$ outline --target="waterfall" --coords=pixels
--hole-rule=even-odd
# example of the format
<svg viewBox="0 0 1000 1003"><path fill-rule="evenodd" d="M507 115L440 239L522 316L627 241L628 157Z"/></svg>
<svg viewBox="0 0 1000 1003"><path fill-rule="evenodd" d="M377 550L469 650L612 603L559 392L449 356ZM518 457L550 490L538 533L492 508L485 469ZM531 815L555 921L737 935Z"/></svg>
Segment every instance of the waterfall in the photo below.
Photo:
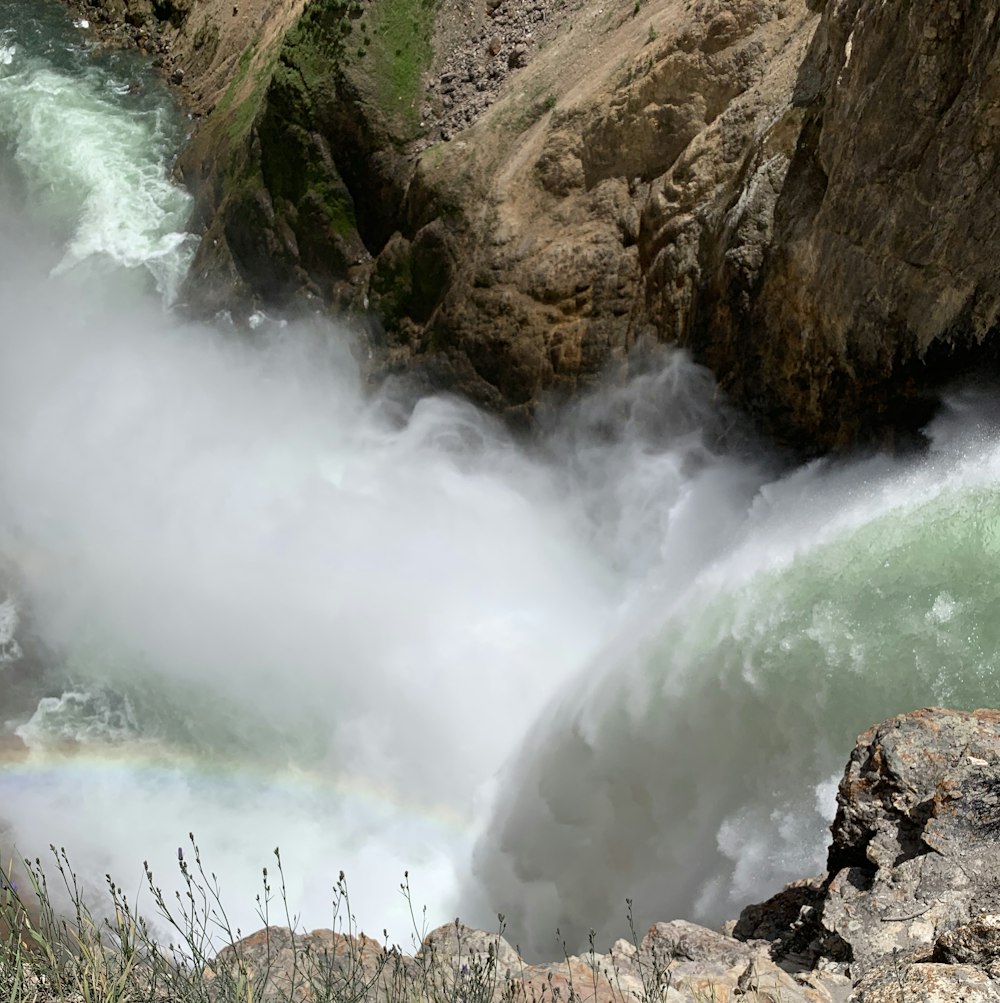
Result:
<svg viewBox="0 0 1000 1003"><path fill-rule="evenodd" d="M170 181L170 165L187 127L145 65L124 53L95 55L55 2L0 0L0 847L30 856L63 844L86 885L140 886L143 859L166 881L191 830L218 879L235 926L260 926L254 898L273 846L282 846L292 907L307 928L329 924L330 888L345 869L361 926L407 943L411 919L397 887L405 869L432 925L456 916L488 925L500 909L524 950L551 955L556 925L576 948L592 926L607 941L624 932L624 898L634 898L638 921L683 917L715 922L821 866L837 776L857 733L873 721L920 705L998 705L1000 441L987 395L955 390L932 429L925 456L818 462L790 471L720 403L710 375L677 350L650 350L522 440L465 402L437 395L406 409L389 391L365 388L351 333L331 321L264 322L251 334L183 320L169 309L197 243L184 229L189 197Z"/></svg>

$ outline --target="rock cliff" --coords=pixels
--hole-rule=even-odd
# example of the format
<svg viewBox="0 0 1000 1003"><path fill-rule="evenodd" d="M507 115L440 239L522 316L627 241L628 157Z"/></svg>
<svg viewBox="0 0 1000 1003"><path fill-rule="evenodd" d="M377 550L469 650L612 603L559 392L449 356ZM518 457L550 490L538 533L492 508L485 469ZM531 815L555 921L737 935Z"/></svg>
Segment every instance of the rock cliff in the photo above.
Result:
<svg viewBox="0 0 1000 1003"><path fill-rule="evenodd" d="M914 426L928 414L927 390L961 372L995 365L999 289L991 277L1000 209L996 169L998 121L995 108L1000 30L997 4L957 0L917 5L854 0L828 3L800 70L791 103L803 116L792 160L767 216L771 230L760 259L747 262L726 243L716 251L705 311L691 343L735 395L822 446L845 445L879 423Z"/></svg>
<svg viewBox="0 0 1000 1003"><path fill-rule="evenodd" d="M205 234L187 293L196 308L247 311L260 304L346 310L366 318L375 372L409 372L516 419L528 418L543 393L571 393L642 338L685 344L718 375L722 388L778 437L810 453L917 428L932 413L932 390L961 373L994 365L999 291L990 273L1000 206L996 189L997 2L945 0L917 6L863 0L472 0L130 0L77 0L158 56L201 120L181 171L198 198L197 228Z"/></svg>

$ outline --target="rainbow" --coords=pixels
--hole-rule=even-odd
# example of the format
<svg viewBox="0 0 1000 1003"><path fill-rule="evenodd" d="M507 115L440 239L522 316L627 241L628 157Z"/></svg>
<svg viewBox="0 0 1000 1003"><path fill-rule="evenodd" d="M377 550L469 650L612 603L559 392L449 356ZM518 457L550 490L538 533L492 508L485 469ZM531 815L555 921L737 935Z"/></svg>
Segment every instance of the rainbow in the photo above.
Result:
<svg viewBox="0 0 1000 1003"><path fill-rule="evenodd" d="M346 872L351 892L350 911L359 929L379 935L386 929L396 943L411 941L414 924L409 905L399 893L404 870L413 871L415 913L424 902L438 924L454 917L458 861L469 856L475 837L474 816L454 805L415 797L374 776L293 766L271 769L261 762L200 755L148 741L27 747L9 737L0 744L0 857L40 859L47 873L48 844L65 846L71 866L98 902L106 873L150 905L139 863L146 859L170 898L180 884L177 869L178 850L190 861L189 829L193 831L209 872L217 872L233 927L247 932L262 927L256 897L261 891L262 866L269 868L272 888L278 886L272 852L279 845L288 881L288 901L306 928L336 926L330 911L340 871Z"/></svg>
<svg viewBox="0 0 1000 1003"><path fill-rule="evenodd" d="M144 740L124 743L61 743L29 749L15 734L0 735L0 805L16 804L16 790L21 785L35 785L47 779L68 779L79 783L82 789L101 777L142 782L157 786L194 778L202 788L256 790L261 793L289 794L299 799L329 798L346 799L356 807L367 806L372 812L422 821L435 827L462 835L471 835L475 824L471 813L444 802L419 799L376 777L355 773L323 771L296 766L268 769L262 762L188 751Z"/></svg>

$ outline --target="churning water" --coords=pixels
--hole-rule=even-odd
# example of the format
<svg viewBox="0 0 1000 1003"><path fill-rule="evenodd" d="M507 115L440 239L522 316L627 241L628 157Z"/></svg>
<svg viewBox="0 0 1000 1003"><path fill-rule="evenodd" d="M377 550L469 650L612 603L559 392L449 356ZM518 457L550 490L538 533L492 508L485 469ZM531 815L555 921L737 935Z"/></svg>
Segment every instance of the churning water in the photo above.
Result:
<svg viewBox="0 0 1000 1003"><path fill-rule="evenodd" d="M195 246L183 229L189 200L168 178L185 125L144 67L126 56L96 56L55 2L0 0L0 821L1 850L33 856L51 842L65 846L84 879L138 884L144 858L165 883L189 829L195 832L237 924L257 927L253 898L273 846L283 847L291 902L307 927L329 923L329 890L343 867L363 926L407 940L408 912L396 889L405 868L432 924L461 915L486 925L499 909L526 950L553 955L555 926L576 945L595 926L603 943L622 932L624 897L634 898L639 921L680 916L713 922L821 866L835 783L856 734L874 720L922 705L1000 705L1000 437L985 398L956 394L930 432L932 447L921 459L818 463L783 474L764 448L737 439L707 374L676 352L652 355L551 421L533 444L518 443L487 417L455 399L425 398L412 411L362 385L349 334L330 325L262 325L252 337L183 322L168 311Z"/></svg>

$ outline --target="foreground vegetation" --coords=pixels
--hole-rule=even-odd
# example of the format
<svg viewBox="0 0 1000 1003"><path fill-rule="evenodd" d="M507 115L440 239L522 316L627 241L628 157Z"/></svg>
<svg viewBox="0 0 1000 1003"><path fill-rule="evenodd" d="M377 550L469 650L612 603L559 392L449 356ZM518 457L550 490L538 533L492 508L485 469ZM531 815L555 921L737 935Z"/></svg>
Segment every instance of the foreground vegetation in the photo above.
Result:
<svg viewBox="0 0 1000 1003"><path fill-rule="evenodd" d="M498 963L500 935L469 963L460 941L464 928L456 922L457 950L453 969L431 951L408 957L397 947L385 947L356 932L346 881L342 873L333 894L334 935L317 950L314 936L297 932L295 919L289 910L280 851L275 849L277 888L264 867L261 891L256 898L262 933L245 939L233 928L223 905L216 875L206 872L193 836L188 857L178 851L179 888L169 900L145 864L146 884L155 915L151 925L109 875L106 879L106 897L92 912L65 851L51 846L53 885L41 860L10 862L0 873L0 999L7 1003L41 1003L58 1000L104 1003L163 1000L184 1003L248 1003L259 1000L289 1001L306 999L320 1003L414 1003L419 1000L447 1003L483 1003L503 994ZM407 878L400 891L411 901ZM168 930L166 942L157 931Z"/></svg>
<svg viewBox="0 0 1000 1003"><path fill-rule="evenodd" d="M338 1003L667 1003L683 999L701 1003L730 999L728 990L680 996L672 987L668 961L653 953L639 968L641 985L623 986L622 975L591 947L584 959L570 959L564 943L565 975L553 979L553 967L530 969L503 939L503 916L494 935L471 930L458 922L427 934L425 916L414 911L407 875L400 887L413 919L414 955L375 941L357 931L343 872L333 892L333 931L301 932L289 908L280 853L276 848L274 872L264 868L256 904L262 930L248 937L233 929L222 902L217 876L205 870L193 835L187 854L178 850L179 890L167 897L145 864L145 886L153 904L148 921L109 875L101 903L88 902L64 849L53 848L49 866L39 859L12 861L0 869L0 1002L5 1003ZM775 999L750 990L739 997L747 1003ZM628 904L631 941L638 954L640 947Z"/></svg>

